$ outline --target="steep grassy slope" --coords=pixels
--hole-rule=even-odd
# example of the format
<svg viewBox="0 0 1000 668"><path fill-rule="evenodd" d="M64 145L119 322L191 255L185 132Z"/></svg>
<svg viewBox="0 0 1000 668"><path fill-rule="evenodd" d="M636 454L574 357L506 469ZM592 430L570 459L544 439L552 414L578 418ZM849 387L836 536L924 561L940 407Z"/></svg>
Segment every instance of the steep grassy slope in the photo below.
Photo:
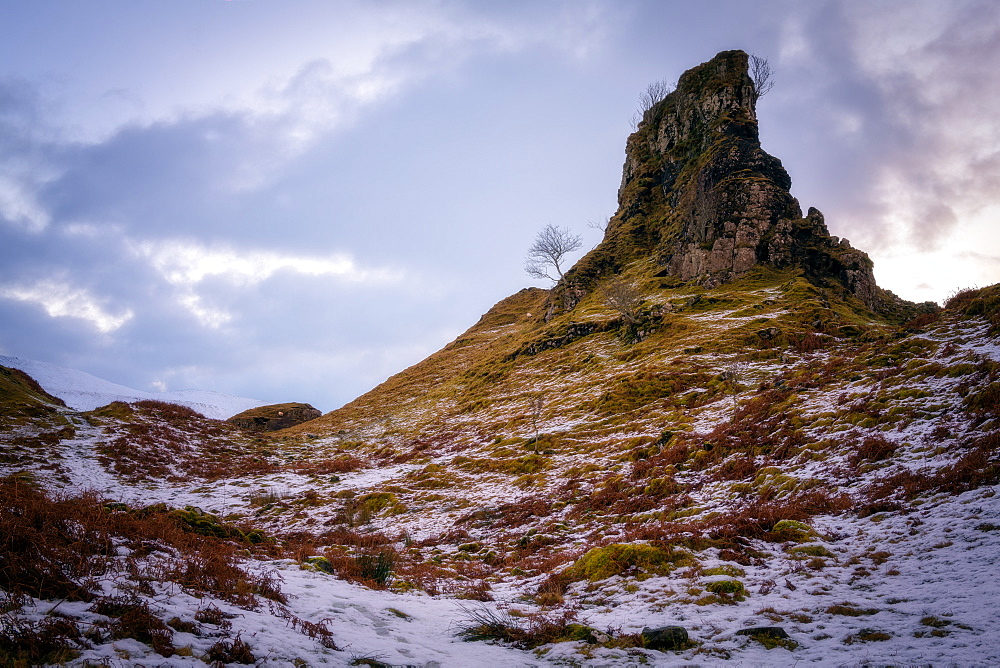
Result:
<svg viewBox="0 0 1000 668"><path fill-rule="evenodd" d="M908 452L957 452L953 447L927 445L933 438L981 454L991 452L993 389L998 370L982 340L986 326L957 307L895 329L848 303L826 300L821 291L794 275L764 272L709 295L665 288L656 325L649 324L641 341L631 342L632 329L594 308L582 322L594 331L574 339L572 323L513 322L501 330L482 323L442 352L346 407L304 426L315 458L331 447L379 465L403 465L407 472L384 483L395 513L383 523L420 534L427 510L482 505L484 490L494 499L529 499L579 536L593 514L617 524L695 516L728 505L812 495L820 510L838 507L836 494L856 488L858 470L874 471ZM442 375L443 361L454 361L461 350L463 365L450 376ZM441 378L430 394L420 392L422 380L437 372ZM499 518L511 512L497 504L491 512ZM489 343L499 330L506 346ZM447 514L438 512L434 525L439 527ZM398 388L411 388L402 400Z"/></svg>
<svg viewBox="0 0 1000 668"><path fill-rule="evenodd" d="M65 406L61 400L48 394L28 375L16 369L0 366L0 419L5 428L24 420L54 414L56 407Z"/></svg>
<svg viewBox="0 0 1000 668"><path fill-rule="evenodd" d="M48 458L48 447L75 433L70 423L60 412L65 407L62 401L46 393L31 377L16 369L0 366L0 463L11 464L34 462L43 464Z"/></svg>
<svg viewBox="0 0 1000 668"><path fill-rule="evenodd" d="M733 367L780 366L782 357L842 343L873 341L889 336L894 326L862 305L811 284L796 270L759 269L740 280L713 290L656 277L651 263L636 262L620 279L631 285L638 297L635 323L604 303L599 292L586 297L574 310L545 320L545 292L524 291L498 304L479 323L446 348L337 411L288 432L319 434L343 433L405 451L430 438L477 443L501 437L529 437L536 431L558 431L569 437L576 429L606 428L606 443L626 433L649 430L642 417L655 407L693 407L737 391L749 381L735 377ZM683 426L677 416L659 422L655 432Z"/></svg>

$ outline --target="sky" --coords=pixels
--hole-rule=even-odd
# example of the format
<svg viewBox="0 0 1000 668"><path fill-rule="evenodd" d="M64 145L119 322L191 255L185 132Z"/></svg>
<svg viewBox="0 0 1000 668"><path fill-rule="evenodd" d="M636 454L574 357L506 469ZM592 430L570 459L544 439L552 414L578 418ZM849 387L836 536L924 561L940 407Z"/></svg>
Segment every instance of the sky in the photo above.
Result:
<svg viewBox="0 0 1000 668"><path fill-rule="evenodd" d="M651 81L670 80L725 49L742 49L769 59L777 85L757 106L763 148L783 161L801 205L823 210L829 230L871 255L879 284L906 299L941 301L956 290L1000 281L1000 4L991 0L721 1L620 0L512 1L181 0L177 2L0 0L0 353L65 365L141 390L209 389L271 402L303 401L331 411L443 346L477 321L494 303L526 286L549 286L524 274L523 259L536 233L548 223L569 228L584 236L582 253L600 241L601 232L587 225L614 215L625 146L640 94Z"/></svg>

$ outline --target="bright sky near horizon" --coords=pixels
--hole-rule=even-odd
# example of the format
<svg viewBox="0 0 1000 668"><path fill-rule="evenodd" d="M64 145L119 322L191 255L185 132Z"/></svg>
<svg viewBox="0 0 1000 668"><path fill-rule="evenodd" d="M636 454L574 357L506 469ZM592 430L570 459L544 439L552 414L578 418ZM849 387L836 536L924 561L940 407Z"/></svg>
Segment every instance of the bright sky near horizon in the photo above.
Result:
<svg viewBox="0 0 1000 668"><path fill-rule="evenodd" d="M211 0L163 3L0 0L0 352L76 368L140 390L202 388L274 402L305 401L330 411L449 342L497 301L531 283L521 265L536 232L548 223L573 228L593 247L600 235L586 224L613 215L630 119L648 82L676 77L722 50L739 48L770 59L777 85L758 105L763 148L783 161L801 205L823 210L829 229L871 255L879 284L912 301L941 300L958 288L1000 282L1000 5L992 0L710 1L698 3L634 0L467 1Z"/></svg>

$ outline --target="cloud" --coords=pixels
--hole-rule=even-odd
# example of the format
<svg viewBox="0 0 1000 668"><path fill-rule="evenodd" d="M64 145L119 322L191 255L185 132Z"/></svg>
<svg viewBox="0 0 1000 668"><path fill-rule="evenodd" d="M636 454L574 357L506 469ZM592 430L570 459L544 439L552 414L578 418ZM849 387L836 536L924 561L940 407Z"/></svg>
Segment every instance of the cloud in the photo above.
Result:
<svg viewBox="0 0 1000 668"><path fill-rule="evenodd" d="M51 219L49 214L33 193L28 191L25 182L9 174L0 173L0 217L13 225L21 227L30 232L37 233L43 231L49 224Z"/></svg>
<svg viewBox="0 0 1000 668"><path fill-rule="evenodd" d="M384 269L362 269L347 254L335 254L327 256L307 256L277 253L272 251L240 251L229 247L211 248L191 241L169 241L165 242L142 242L130 244L136 254L150 260L151 264L169 282L176 285L194 285L211 276L222 276L237 284L255 284L267 279L282 270L312 276L334 276L353 282L374 282L397 281L402 276L397 272Z"/></svg>
<svg viewBox="0 0 1000 668"><path fill-rule="evenodd" d="M44 280L29 284L0 286L0 297L25 302L39 304L51 318L68 317L82 319L90 323L100 332L105 334L115 331L133 318L133 312L129 309L112 312L105 306L106 300L95 297L88 290L71 285L67 282L54 280Z"/></svg>
<svg viewBox="0 0 1000 668"><path fill-rule="evenodd" d="M852 164L852 174L831 175L831 185L841 192L837 202L842 224L861 246L874 252L899 251L929 252L940 247L956 229L994 203L1000 187L1000 130L995 111L1000 105L1000 5L986 0L969 0L952 3L920 0L911 2L843 3L816 3L786 20L782 54L783 64L797 71L798 109L807 108L817 128L840 137L844 154L830 164Z"/></svg>
<svg viewBox="0 0 1000 668"><path fill-rule="evenodd" d="M198 286L210 279L220 279L236 287L254 286L281 273L286 273L314 277L331 277L347 283L394 283L402 280L402 273L396 270L363 268L348 255L341 253L324 256L310 256L259 250L239 250L229 247L212 248L192 241L145 241L127 243L133 254L147 261L163 280L177 288L177 300L206 327L217 328L231 321L233 314L207 304L206 297L198 293Z"/></svg>
<svg viewBox="0 0 1000 668"><path fill-rule="evenodd" d="M884 162L876 187L888 212L895 217L903 239L921 250L931 250L962 220L975 215L996 198L1000 181L1000 132L995 111L1000 105L1000 85L995 74L1000 68L1000 7L991 2L967 2L945 5L933 2L911 4L906 12L873 13L871 5L855 5L852 14L858 62L880 90L888 116L910 139L899 153Z"/></svg>
<svg viewBox="0 0 1000 668"><path fill-rule="evenodd" d="M25 79L0 77L0 219L13 226L34 233L41 232L50 224L51 216L38 196L38 190L55 175L46 165L45 150L51 140L52 133L44 117L45 106L36 87Z"/></svg>

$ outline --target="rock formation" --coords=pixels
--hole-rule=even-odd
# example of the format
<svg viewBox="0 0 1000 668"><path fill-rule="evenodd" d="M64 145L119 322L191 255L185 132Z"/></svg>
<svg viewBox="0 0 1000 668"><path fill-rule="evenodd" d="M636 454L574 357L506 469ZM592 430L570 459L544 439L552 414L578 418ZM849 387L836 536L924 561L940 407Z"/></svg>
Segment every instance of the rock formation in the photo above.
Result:
<svg viewBox="0 0 1000 668"><path fill-rule="evenodd" d="M295 426L316 418L323 413L307 403L284 403L253 408L231 417L225 421L247 430L257 432L274 431Z"/></svg>
<svg viewBox="0 0 1000 668"><path fill-rule="evenodd" d="M759 95L748 71L748 55L741 51L726 51L681 75L676 90L648 109L628 141L619 196L619 210L609 223L604 241L568 272L553 293L555 308L570 308L603 276L620 271L626 264L641 257L651 257L661 269L659 274L712 287L740 278L762 263L776 268L799 267L812 282L825 287L839 287L878 313L905 309L903 301L876 286L869 256L829 233L822 214L812 207L804 217L798 202L790 193L791 181L781 162L761 149L755 106Z"/></svg>

